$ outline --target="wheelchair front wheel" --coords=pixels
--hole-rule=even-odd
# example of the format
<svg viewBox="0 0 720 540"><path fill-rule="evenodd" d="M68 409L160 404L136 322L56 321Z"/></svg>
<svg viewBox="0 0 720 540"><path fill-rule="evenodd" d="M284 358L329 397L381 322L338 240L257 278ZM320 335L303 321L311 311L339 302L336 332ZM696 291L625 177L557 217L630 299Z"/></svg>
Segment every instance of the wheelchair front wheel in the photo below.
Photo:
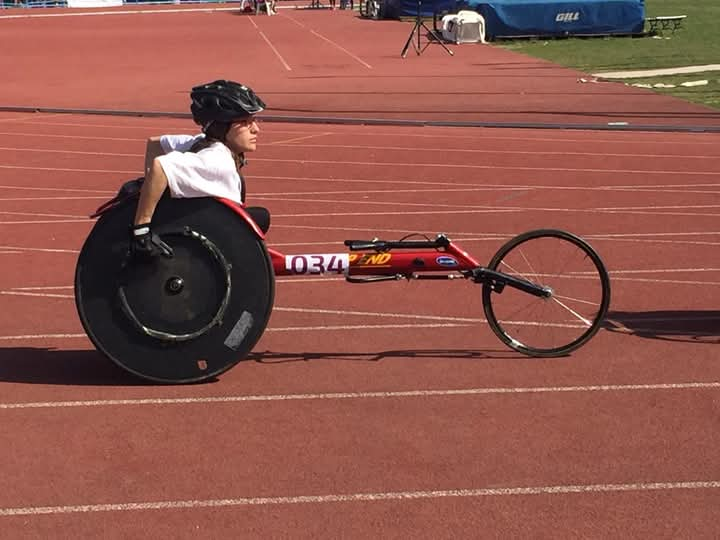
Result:
<svg viewBox="0 0 720 540"><path fill-rule="evenodd" d="M563 356L580 347L597 333L608 310L610 299L610 283L608 273L599 255L587 242L575 235L561 230L544 229L524 233L508 241L491 260L487 268L551 288L552 294L548 297L538 297L509 286L497 287L492 283L484 283L482 294L484 311L490 327L500 340L513 349L529 356L542 357Z"/></svg>

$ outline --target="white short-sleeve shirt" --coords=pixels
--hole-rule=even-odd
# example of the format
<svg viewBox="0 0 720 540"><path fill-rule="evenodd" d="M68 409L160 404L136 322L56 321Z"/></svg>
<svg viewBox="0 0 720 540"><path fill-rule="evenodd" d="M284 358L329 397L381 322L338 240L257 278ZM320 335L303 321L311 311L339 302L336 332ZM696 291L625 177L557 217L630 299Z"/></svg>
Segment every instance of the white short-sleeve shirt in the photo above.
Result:
<svg viewBox="0 0 720 540"><path fill-rule="evenodd" d="M171 196L175 198L187 198L211 196L227 198L241 204L243 199L242 184L232 153L224 144L217 142L197 152L188 152L193 145L205 136L201 134L196 136L186 135L165 135L160 138L160 143L166 154L157 158L167 177Z"/></svg>

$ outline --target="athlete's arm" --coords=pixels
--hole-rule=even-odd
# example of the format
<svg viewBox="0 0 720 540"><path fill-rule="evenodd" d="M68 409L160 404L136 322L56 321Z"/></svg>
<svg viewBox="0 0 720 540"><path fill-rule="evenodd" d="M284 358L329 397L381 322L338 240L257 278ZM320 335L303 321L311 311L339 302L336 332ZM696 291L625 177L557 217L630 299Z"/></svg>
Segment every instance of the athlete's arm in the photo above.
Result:
<svg viewBox="0 0 720 540"><path fill-rule="evenodd" d="M162 146L160 141L160 137L152 137L147 140L146 144L145 159L144 175L147 177L150 173L150 169L151 169L155 158L166 153Z"/></svg>
<svg viewBox="0 0 720 540"><path fill-rule="evenodd" d="M168 185L168 179L158 159L154 159L151 164L142 187L133 225L150 224L156 207L159 201Z"/></svg>

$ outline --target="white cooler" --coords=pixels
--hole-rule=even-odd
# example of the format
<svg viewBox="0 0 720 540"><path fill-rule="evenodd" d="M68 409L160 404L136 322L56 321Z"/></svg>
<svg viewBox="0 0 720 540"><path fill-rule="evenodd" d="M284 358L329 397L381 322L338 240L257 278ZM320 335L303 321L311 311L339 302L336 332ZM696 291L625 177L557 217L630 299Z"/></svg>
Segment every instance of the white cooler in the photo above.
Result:
<svg viewBox="0 0 720 540"><path fill-rule="evenodd" d="M442 19L442 33L443 37L446 41L453 42L457 44L468 43L486 43L485 38L485 20L479 13L467 10L463 10L455 14L445 15Z"/></svg>

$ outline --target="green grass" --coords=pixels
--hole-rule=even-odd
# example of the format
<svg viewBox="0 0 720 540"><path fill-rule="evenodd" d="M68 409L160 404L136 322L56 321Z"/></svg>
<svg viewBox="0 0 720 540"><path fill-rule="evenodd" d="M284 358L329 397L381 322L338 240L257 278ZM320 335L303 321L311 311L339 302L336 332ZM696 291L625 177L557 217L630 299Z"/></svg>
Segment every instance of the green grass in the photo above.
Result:
<svg viewBox="0 0 720 540"><path fill-rule="evenodd" d="M666 30L661 39L650 37L637 38L621 37L517 40L513 41L496 41L495 45L591 73L610 71L668 68L720 63L720 0L645 0L646 17L677 15L687 15L682 28L674 33ZM632 83L640 82L653 84L659 82L670 84L678 81L707 79L710 83L703 87L667 89L661 91L682 98L720 108L720 70L680 77L665 77L640 80L634 79L625 81Z"/></svg>

